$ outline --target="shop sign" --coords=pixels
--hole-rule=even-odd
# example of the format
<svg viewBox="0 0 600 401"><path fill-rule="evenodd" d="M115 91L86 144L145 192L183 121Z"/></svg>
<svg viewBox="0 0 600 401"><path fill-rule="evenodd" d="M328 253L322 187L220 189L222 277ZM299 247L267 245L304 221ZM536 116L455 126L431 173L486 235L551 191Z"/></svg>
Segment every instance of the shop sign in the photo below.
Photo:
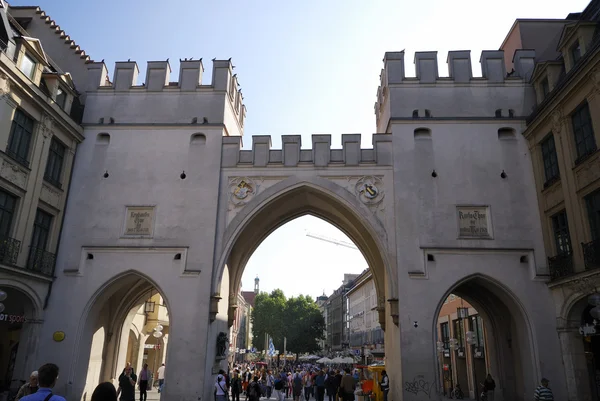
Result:
<svg viewBox="0 0 600 401"><path fill-rule="evenodd" d="M1 313L0 314L0 321L7 322L12 323L10 324L17 323L23 323L27 322L26 316L22 315L12 315Z"/></svg>
<svg viewBox="0 0 600 401"><path fill-rule="evenodd" d="M584 336L590 336L595 335L597 334L596 329L594 325L585 324L584 326L580 326L579 331L580 334Z"/></svg>

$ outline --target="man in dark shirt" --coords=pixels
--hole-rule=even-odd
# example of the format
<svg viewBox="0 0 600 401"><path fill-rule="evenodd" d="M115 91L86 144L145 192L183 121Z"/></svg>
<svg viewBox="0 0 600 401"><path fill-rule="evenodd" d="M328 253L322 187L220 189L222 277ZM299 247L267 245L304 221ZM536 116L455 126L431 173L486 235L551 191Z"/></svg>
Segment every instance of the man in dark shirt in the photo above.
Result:
<svg viewBox="0 0 600 401"><path fill-rule="evenodd" d="M129 364L119 378L119 387L117 393L118 398L120 394L119 400L124 401L135 401L135 386L137 379L137 377L133 371L132 367Z"/></svg>

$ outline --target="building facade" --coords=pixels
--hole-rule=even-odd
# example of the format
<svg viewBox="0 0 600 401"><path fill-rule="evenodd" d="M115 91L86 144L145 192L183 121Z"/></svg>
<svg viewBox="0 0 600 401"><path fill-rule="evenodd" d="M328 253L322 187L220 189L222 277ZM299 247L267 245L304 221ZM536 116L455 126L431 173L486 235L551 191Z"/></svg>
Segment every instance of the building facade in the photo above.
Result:
<svg viewBox="0 0 600 401"><path fill-rule="evenodd" d="M3 318L0 322L0 392L15 390L37 365L35 360L41 328L52 286L66 200L70 185L71 173L76 147L83 139L79 93L70 72L72 68L84 67L85 60L78 58L75 63L64 60L54 61L55 54L48 50L60 43L64 49L74 52L64 41L48 35L38 37L24 28L31 26L18 9L12 8L0 0L0 254L0 290Z"/></svg>
<svg viewBox="0 0 600 401"><path fill-rule="evenodd" d="M569 400L600 400L600 390L597 383L600 376L600 339L596 334L596 320L600 314L594 314L595 298L587 298L600 287L600 153L597 148L600 141L600 31L598 27L600 20L600 1L593 0L582 13L573 13L563 20L554 21L551 35L548 26L541 32L538 24L535 29L524 30L513 27L504 44L508 52L513 50L511 45L519 46L519 41L536 42L536 55L539 48L551 49L553 53L537 60L531 76L531 82L535 90L535 106L527 121L527 127L523 134L531 151L536 190L550 277L549 287L554 297L564 365L566 369ZM513 39L517 30L521 31L519 40Z"/></svg>
<svg viewBox="0 0 600 401"><path fill-rule="evenodd" d="M559 329L551 290L546 283L550 275L542 227L537 211L538 199L528 140L523 136L536 101L536 91L530 83L537 57L533 50L516 49L510 73L502 50L481 53L482 77L472 76L470 51L453 51L448 54L448 77L440 77L436 52L416 52L416 77L404 75L405 52L386 52L375 107L377 129L371 149L360 149L361 135L342 135L342 149L332 149L330 135L313 135L311 149L303 149L299 135L283 136L283 149L271 149L270 136L252 136L252 150L242 150L245 108L231 60L213 60L211 83L202 83L203 61L180 59L178 82L170 81L171 64L167 61L149 61L144 84L140 84L136 62L117 62L110 81L104 63L88 62L85 87L84 136L74 165L70 196L57 260L53 290L41 324L43 333L63 333L63 337L42 335L31 366L51 359L62 367L55 391L77 401L100 381L116 379L127 359L126 317L134 306L144 302L149 288L157 290L169 311L169 342L164 397L191 401L211 397L215 374L228 363L226 338L240 308L239 285L247 260L262 241L279 226L305 213L316 214L342 229L360 249L368 263L376 294L376 317L385 335L386 369L391 377L391 399L425 400L443 395L437 346L440 341L439 316L450 293L465 298L480 315L486 339L486 368L496 380L498 401L529 399L542 376L550 379L557 400L567 396L567 382L561 349L565 338L547 335ZM349 347L349 283L345 283L327 301L327 342L340 350ZM106 355L91 376L92 351ZM96 349L95 333L108 333Z"/></svg>
<svg viewBox="0 0 600 401"><path fill-rule="evenodd" d="M347 292L347 296L349 308L349 322L348 333L350 349L355 356L360 358L363 363L370 363L376 360L383 360L385 353L383 331L379 323L379 316L377 310L377 295L374 281L371 273L368 269L363 272L354 280L353 285Z"/></svg>
<svg viewBox="0 0 600 401"><path fill-rule="evenodd" d="M443 392L446 397L450 397L453 389L459 386L467 398L479 399L480 385L490 371L489 358L486 358L487 346L483 320L476 310L466 301L454 294L450 294L441 309L438 318L438 341L437 346L440 369L439 383L443 383Z"/></svg>

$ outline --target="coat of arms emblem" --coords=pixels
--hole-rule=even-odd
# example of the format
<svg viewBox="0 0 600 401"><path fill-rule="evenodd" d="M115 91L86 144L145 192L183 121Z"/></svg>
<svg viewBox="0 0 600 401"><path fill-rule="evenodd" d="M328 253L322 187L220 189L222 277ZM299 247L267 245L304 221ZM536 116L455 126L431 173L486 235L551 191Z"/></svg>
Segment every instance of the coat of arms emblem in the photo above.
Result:
<svg viewBox="0 0 600 401"><path fill-rule="evenodd" d="M355 188L357 195L363 203L370 204L377 204L381 202L384 195L382 190L383 186L382 180L376 177L368 176L359 179L356 184Z"/></svg>
<svg viewBox="0 0 600 401"><path fill-rule="evenodd" d="M257 191L257 187L255 183L250 179L245 177L237 177L230 180L230 190L231 200L234 204L239 205L243 204L247 202L255 195Z"/></svg>

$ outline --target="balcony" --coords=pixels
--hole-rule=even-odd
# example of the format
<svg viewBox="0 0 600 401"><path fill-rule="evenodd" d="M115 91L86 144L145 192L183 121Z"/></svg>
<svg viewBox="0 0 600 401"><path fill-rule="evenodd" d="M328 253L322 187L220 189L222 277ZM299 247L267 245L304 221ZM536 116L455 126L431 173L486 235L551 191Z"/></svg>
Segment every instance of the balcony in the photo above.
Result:
<svg viewBox="0 0 600 401"><path fill-rule="evenodd" d="M49 276L53 276L55 266L56 258L55 254L48 252L43 249L32 247L30 247L29 256L26 267L26 269L43 275Z"/></svg>
<svg viewBox="0 0 600 401"><path fill-rule="evenodd" d="M548 262L550 273L551 279L554 280L574 274L572 255L571 253L566 253L564 254L559 254L553 257L548 257Z"/></svg>
<svg viewBox="0 0 600 401"><path fill-rule="evenodd" d="M582 243L583 254L584 260L585 269L588 270L593 269L600 268L600 239L596 239L587 243Z"/></svg>
<svg viewBox="0 0 600 401"><path fill-rule="evenodd" d="M0 263L13 266L16 265L18 256L20 250L21 242L15 239L8 237L4 237L0 236Z"/></svg>

